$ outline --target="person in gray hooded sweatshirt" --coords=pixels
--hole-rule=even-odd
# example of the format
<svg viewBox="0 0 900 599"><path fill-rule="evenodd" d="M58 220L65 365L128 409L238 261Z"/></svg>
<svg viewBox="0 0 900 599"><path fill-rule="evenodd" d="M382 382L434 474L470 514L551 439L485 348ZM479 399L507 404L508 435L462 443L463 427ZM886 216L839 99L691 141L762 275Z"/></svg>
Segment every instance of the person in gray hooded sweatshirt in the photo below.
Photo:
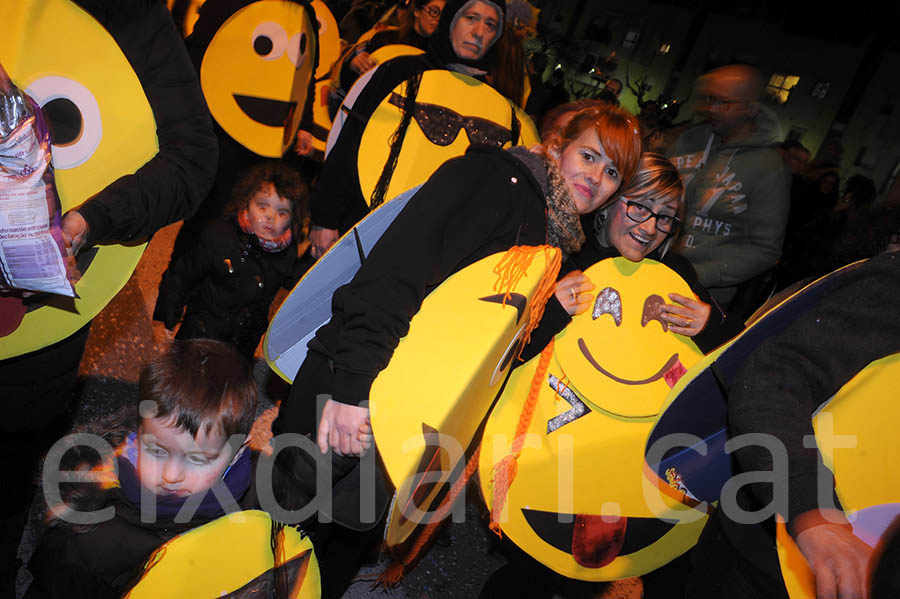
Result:
<svg viewBox="0 0 900 599"><path fill-rule="evenodd" d="M790 174L785 168L775 147L781 137L777 116L760 102L764 91L764 82L758 70L748 65L729 65L712 70L699 78L696 89L699 95L698 112L706 122L683 133L668 151L668 155L682 176L685 184L686 217L681 238L674 249L690 260L697 272L700 282L724 309L732 299L739 285L772 267L780 256L789 209Z"/></svg>

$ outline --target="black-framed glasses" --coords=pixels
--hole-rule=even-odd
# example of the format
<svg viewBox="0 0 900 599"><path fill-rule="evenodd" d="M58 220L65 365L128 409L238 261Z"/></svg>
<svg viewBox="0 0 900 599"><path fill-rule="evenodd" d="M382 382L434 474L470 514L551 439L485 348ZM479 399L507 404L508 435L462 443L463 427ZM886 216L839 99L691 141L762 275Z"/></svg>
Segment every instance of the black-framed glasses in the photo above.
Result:
<svg viewBox="0 0 900 599"><path fill-rule="evenodd" d="M680 220L676 217L671 215L661 214L654 212L645 205L625 198L621 198L626 207L626 216L633 221L637 223L644 223L652 217L656 217L656 229L662 233L669 234L680 224Z"/></svg>
<svg viewBox="0 0 900 599"><path fill-rule="evenodd" d="M421 9L430 17L434 19L439 19L442 13L442 9L436 6L432 5L427 5Z"/></svg>

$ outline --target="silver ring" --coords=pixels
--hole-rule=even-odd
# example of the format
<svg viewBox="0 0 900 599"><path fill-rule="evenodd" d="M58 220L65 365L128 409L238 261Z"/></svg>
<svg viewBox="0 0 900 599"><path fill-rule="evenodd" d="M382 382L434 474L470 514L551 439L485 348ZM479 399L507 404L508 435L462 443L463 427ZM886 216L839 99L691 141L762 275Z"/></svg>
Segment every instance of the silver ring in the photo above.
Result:
<svg viewBox="0 0 900 599"><path fill-rule="evenodd" d="M576 301L577 303L577 296L575 290L572 288L570 288L570 293L571 291L573 301Z"/></svg>

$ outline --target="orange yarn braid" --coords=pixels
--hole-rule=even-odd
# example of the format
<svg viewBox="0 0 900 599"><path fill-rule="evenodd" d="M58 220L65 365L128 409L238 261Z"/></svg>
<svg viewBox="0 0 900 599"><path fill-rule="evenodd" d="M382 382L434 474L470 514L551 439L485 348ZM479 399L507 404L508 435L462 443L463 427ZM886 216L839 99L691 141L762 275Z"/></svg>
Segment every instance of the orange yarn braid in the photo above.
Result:
<svg viewBox="0 0 900 599"><path fill-rule="evenodd" d="M477 469L481 447L480 444L467 463L462 474L453 485L429 520L413 545L402 559L393 561L378 578L375 584L385 587L394 587L399 583L403 576L407 567L414 562L449 512L454 501Z"/></svg>
<svg viewBox="0 0 900 599"><path fill-rule="evenodd" d="M494 465L492 473L492 497L490 529L498 535L502 537L499 520L509 488L517 475L517 459L524 445L526 437L534 412L542 385L553 353L554 342L552 339L541 353L539 362L531 383L528 396L523 406L511 448L510 453Z"/></svg>
<svg viewBox="0 0 900 599"><path fill-rule="evenodd" d="M545 259L545 271L531 299L531 305L527 325L519 351L528 343L532 332L539 322L543 314L547 302L555 290L555 286L561 263L561 253L557 248L547 245L540 246L512 246L505 254L498 265L494 268L494 272L498 275L498 279L494 286L494 290L505 294L505 299L509 297L511 293L522 278L527 275L527 271L533 260L539 253L543 252Z"/></svg>
<svg viewBox="0 0 900 599"><path fill-rule="evenodd" d="M505 293L504 304L523 277L527 275L527 270L537 255L543 251L545 259L545 272L532 296L528 320L519 352L527 344L532 331L538 324L543 314L546 303L554 292L557 278L561 263L561 252L553 246L544 245L540 246L512 246L503 256L494 271L499 277L494 286L495 291ZM453 502L477 469L481 446L479 446L469 460L463 473L456 481L415 542L405 556L389 565L377 579L376 586L392 587L398 584L402 578L406 568L415 561L451 508ZM542 354L542 363L546 372L550 351L545 361ZM526 432L530 421L530 414L525 427ZM519 449L524 442L524 433Z"/></svg>

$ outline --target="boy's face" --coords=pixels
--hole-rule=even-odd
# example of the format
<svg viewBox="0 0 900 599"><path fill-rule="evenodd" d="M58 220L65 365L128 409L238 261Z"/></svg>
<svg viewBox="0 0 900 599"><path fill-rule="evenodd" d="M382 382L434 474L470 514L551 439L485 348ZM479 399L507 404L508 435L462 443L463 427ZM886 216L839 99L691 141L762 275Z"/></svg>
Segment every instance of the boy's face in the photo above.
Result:
<svg viewBox="0 0 900 599"><path fill-rule="evenodd" d="M185 496L206 491L219 480L232 459L232 452L223 433L217 429L208 436L202 428L194 439L189 432L174 427L174 420L165 420L158 418L143 418L138 431L138 455L137 472L142 484L156 494Z"/></svg>

